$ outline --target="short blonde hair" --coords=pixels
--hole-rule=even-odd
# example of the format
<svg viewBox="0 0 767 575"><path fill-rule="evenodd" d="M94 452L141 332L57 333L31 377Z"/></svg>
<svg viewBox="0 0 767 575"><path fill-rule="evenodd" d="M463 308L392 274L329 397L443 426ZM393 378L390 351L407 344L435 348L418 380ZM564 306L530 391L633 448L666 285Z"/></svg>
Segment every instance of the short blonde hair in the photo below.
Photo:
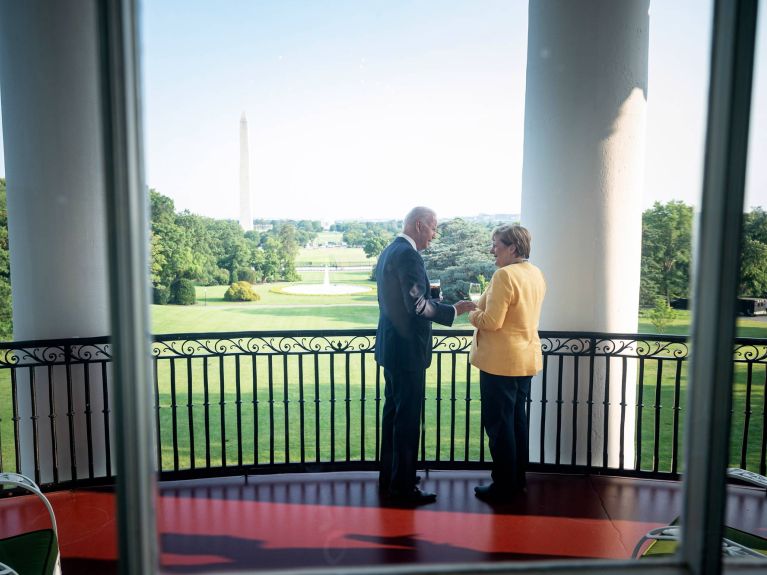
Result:
<svg viewBox="0 0 767 575"><path fill-rule="evenodd" d="M515 247L518 256L527 259L529 258L531 245L531 236L529 231L518 223L508 225L501 225L494 230L492 237L500 240L505 245L511 247Z"/></svg>

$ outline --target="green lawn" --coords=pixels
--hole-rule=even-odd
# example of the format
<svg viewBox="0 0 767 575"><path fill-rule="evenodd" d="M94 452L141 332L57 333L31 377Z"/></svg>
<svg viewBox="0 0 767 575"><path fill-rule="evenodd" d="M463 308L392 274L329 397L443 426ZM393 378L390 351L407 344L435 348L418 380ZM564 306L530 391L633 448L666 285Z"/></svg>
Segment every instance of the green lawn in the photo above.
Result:
<svg viewBox="0 0 767 575"><path fill-rule="evenodd" d="M152 330L154 334L254 331L328 329L374 329L378 320L378 310L375 283L369 280L368 272L331 272L330 283L348 283L370 287L372 291L363 294L338 296L298 295L279 293L275 290L290 284L281 283L256 285L255 289L262 298L256 302L227 302L222 298L228 286L197 287L197 304L191 306L151 305ZM324 272L309 272L301 275L305 283L322 283ZM452 326L457 329L469 329L470 325L465 314Z"/></svg>
<svg viewBox="0 0 767 575"><path fill-rule="evenodd" d="M181 309L175 306L154 307L157 326L162 313L166 329L154 332L215 331L220 328L228 331L375 328L378 312L374 293L358 296L291 296L268 291L270 286L259 286L258 290L266 290L262 302L225 306L220 297L207 308L199 305ZM674 429L674 399L676 383L676 363L665 362L658 389L657 362L647 361L644 367L642 391L643 410L641 427L642 447L641 451L642 469L652 469L655 454L651 448L657 427L660 440L656 466L662 470L669 470ZM735 370L732 449L732 462L739 462L744 419L750 410L747 462L750 469L757 469L761 440L760 416L753 410L763 402L763 386L756 385L750 390L751 409L746 409L746 366L738 365ZM436 407L430 409L427 401L427 450L436 450L436 437L440 437L440 454L449 444L442 435L449 432L436 424ZM738 334L747 337L767 337L767 324L741 317L738 321ZM683 433L686 395L686 364L681 364L678 432ZM351 412L350 427L352 434L350 441L369 456L371 447L360 444L358 425L361 413ZM690 315L684 311L667 331L683 335L689 331ZM347 281L364 284L366 274L333 274L333 282ZM283 411L272 413L273 422L284 436ZM352 363L349 374L350 382L361 381L360 368ZM465 385L465 367L457 371L456 383L459 393ZM764 366L755 366L752 382L764 381ZM471 442L470 457L477 457L481 441L475 436ZM243 379L243 389L250 390L244 405L252 401L252 381ZM640 332L653 332L652 325L644 318L640 318ZM321 430L329 430L329 414L321 414ZM429 373L430 390L436 387L436 373L432 369ZM344 434L339 431L337 449L346 449ZM320 381L329 382L329 366L321 370ZM320 395L327 398L331 392L324 382L320 387ZM313 277L307 274L306 281L321 281L321 272L316 272ZM461 328L470 327L463 316L454 327ZM190 318L184 328L176 322L185 316ZM346 420L336 422L338 430L345 430ZM298 430L291 430L289 435L298 441ZM374 364L368 363L367 374L374 373ZM357 405L358 399L346 398L349 405ZM336 381L344 382L345 372L336 376ZM233 411L224 419L228 421L236 419ZM305 398L307 408L313 408L313 402ZM180 317L170 317L170 311L175 311ZM293 365L290 369L294 374L299 367ZM296 423L289 416L290 426ZM315 417L306 411L305 417ZM464 419L459 419L460 425L465 425ZM347 361L343 355L338 361ZM291 397L288 406L295 403ZM277 388L282 389L278 378ZM253 418L252 405L249 417ZM473 382L478 375L473 372ZM458 428L459 435L465 432ZM259 381L265 381L263 374ZM461 416L465 418L465 408Z"/></svg>
<svg viewBox="0 0 767 575"><path fill-rule="evenodd" d="M315 242L317 244L335 243L340 244L343 239L343 232L331 231L323 231L318 233Z"/></svg>
<svg viewBox="0 0 767 575"><path fill-rule="evenodd" d="M270 286L259 286L258 290L265 290L263 301L256 303L225 305L220 296L207 307L199 305L181 309L176 306L155 306L153 310L155 321L155 332L281 330L375 328L378 314L374 293L358 296L291 296L268 291ZM651 469L656 456L651 447L656 430L660 439L657 457L657 469L670 470L674 429L676 363L665 362L658 388L657 361L646 361L644 368L642 389L641 458L643 469ZM761 440L761 416L756 407L763 405L764 386L752 385L750 392L750 408L746 410L746 367L738 364L735 368L732 449L731 462L739 465L744 419L750 410L747 463L750 469L758 469ZM334 413L336 449L371 458L374 453L374 439L367 435L362 443L358 422L363 409L373 409L366 417L370 423L375 413L369 400L363 405L359 397L339 397L340 405L350 405L350 439L346 440L346 411L340 408ZM286 448L294 455L300 448L296 397L273 397L273 412L260 416L261 423L270 421L281 438L275 437L279 449L276 456L283 456ZM453 442L454 449L460 447L461 457L477 458L482 441L475 433L478 425L477 401L466 401L467 397L478 398L478 390L473 389L470 396L465 393L465 367L459 367L456 376L457 435L462 438L466 432L465 403L470 403L472 416L468 425L470 439L468 452L464 440ZM433 402L427 401L426 424L426 452L444 457L452 442L448 437L450 414L442 413L452 402ZM243 433L252 457L256 457L253 441L267 441L253 437L253 386L249 374L241 379L241 402L247 412L240 414L251 427ZM745 337L767 337L767 324L744 318L738 318L738 334ZM678 434L684 431L687 364L680 364ZM676 335L689 333L690 314L683 311L667 331ZM330 398L329 365L320 369L319 398ZM375 369L371 356L366 356L366 394L368 398L376 396L369 380ZM347 281L364 284L366 274L333 274L332 282ZM308 422L316 416L314 398L304 397L304 416ZM362 381L361 367L352 361L348 376L350 382ZM330 433L330 413L320 413L322 433ZM436 396L437 374L433 368L429 373L429 390ZM281 363L273 374L277 392L282 393ZM764 381L764 365L754 366L753 382ZM234 392L227 378L225 395L227 404L234 405ZM284 406L289 405L289 442L285 441ZM640 317L639 332L651 333L654 327L645 319ZM305 454L313 453L313 426L305 437L312 447L304 446ZM343 392L347 374L343 370L334 376ZM224 414L227 422L236 421L236 414L233 406ZM305 366L307 381L313 381L313 366ZM470 328L465 316L453 327ZM321 271L313 277L307 275L306 281L321 281ZM289 363L288 372L296 374L297 364ZM219 433L220 425L214 421L211 433ZM477 383L477 372L472 369L472 387ZM437 408L442 415L441 426L436 424ZM267 429L260 429L257 437L268 437ZM166 465L171 454L166 446L164 455ZM441 373L443 381L449 380L449 370ZM195 393L194 403L202 403L199 392ZM264 383L268 378L262 373L257 380ZM339 355L338 362L349 361L345 355ZM237 430L230 430L226 434L230 439ZM323 437L324 445L329 445L329 437ZM297 389L291 388L288 395L298 393ZM679 452L678 461L681 466L682 456ZM171 397L166 389L164 397Z"/></svg>
<svg viewBox="0 0 767 575"><path fill-rule="evenodd" d="M180 468L205 464L206 453L202 450L207 432L211 447L211 465L223 462L222 446L226 444L226 463L237 463L240 438L244 463L268 463L271 441L276 462L297 460L302 449L307 460L351 457L373 459L375 452L374 424L381 391L376 386L376 368L372 353L317 353L307 350L297 355L285 356L247 353L223 357L159 360L157 370L160 383L160 411L163 468L174 467L174 434ZM267 284L255 286L262 298L259 302L233 303L222 300L226 286L197 288L198 304L191 306L151 306L153 333L180 333L375 328L378 317L375 289L366 272L342 272L330 274L332 283L348 282L373 287L370 293L351 296L300 296L273 292L284 284ZM427 458L454 458L476 460L486 445L479 429L478 372L467 366L465 353L458 355L454 366L449 353L436 359L427 376L426 425L425 442ZM641 457L643 470L652 468L654 454L651 447L657 426L659 436L658 469L670 469L676 377L674 362L665 362L658 387L657 362L647 360L644 366L642 389ZM758 471L763 421L765 366L753 366L752 389L746 389L747 369L743 364L735 367L731 463L739 466L744 420L749 416L747 468ZM0 373L0 432L3 469L14 469L13 420L9 370ZM767 337L767 324L742 317L738 321L738 334L747 337ZM686 362L680 372L679 433L685 429ZM684 311L670 327L668 333L689 333L690 315ZM321 283L323 272L304 273L304 282ZM652 326L641 316L639 332L652 332ZM319 421L320 454L315 451L315 424ZM453 327L470 328L464 316ZM454 436L450 435L450 421L455 421ZM301 443L302 417L305 443ZM207 399L203 383L208 378ZM467 370L472 383L467 387ZM176 373L172 384L171 369Z"/></svg>
<svg viewBox="0 0 767 575"><path fill-rule="evenodd" d="M376 365L371 353L334 356L326 354L305 353L297 356L248 356L185 360L173 360L176 386L163 385L160 394L160 428L163 469L205 465L207 454L203 448L208 437L212 466L239 463L238 444L243 448L242 461L247 464L270 462L270 450L276 463L300 461L302 448L306 461L325 461L346 459L374 459L376 443L374 424L382 405L383 379L376 380ZM442 369L438 380L436 369L430 370L427 385L425 444L428 458L450 459L451 450L456 459L476 460L484 438L479 429L479 392L476 370L468 394L465 382L458 378L456 395L462 399L456 402L441 400L453 393L449 388L450 356L441 357ZM170 381L170 361L158 361L159 381ZM208 422L206 427L204 373L208 371ZM316 426L319 421L319 451L316 445ZM455 420L454 434L449 433L451 419Z"/></svg>
<svg viewBox="0 0 767 575"><path fill-rule="evenodd" d="M767 338L767 322L745 317L738 317L736 323L736 337L753 338ZM689 335L692 321L692 315L690 311L686 310L677 310L677 318L673 320L664 333L671 335ZM639 316L639 333L656 333L655 328L646 316L646 312L642 311Z"/></svg>
<svg viewBox="0 0 767 575"><path fill-rule="evenodd" d="M746 461L749 469L758 471L763 428L765 383L767 376L765 363L752 365L751 389L748 388L748 366L739 362L734 367L731 448L730 465L740 466L744 433L748 434ZM662 438L671 438L673 433L673 408L673 402L676 374L675 370L671 364L664 366L660 394L656 397L657 385L656 381L657 369L652 363L647 363L643 386L644 404L650 406L649 418L643 418L642 431L643 443L651 444L656 423L655 413L659 414L657 424ZM736 323L736 333L738 337L751 338L767 338L767 322L739 316ZM667 334L688 335L691 327L691 311L679 311L678 316L666 330ZM683 434L684 428L688 363L685 363L680 372L679 431ZM659 463L662 468L670 462L671 457L670 440L660 443ZM654 326L640 314L639 331L643 333L655 333ZM649 449L643 448L642 461L648 461L653 455ZM749 425L744 429L745 417L749 417ZM657 404L663 408L656 411Z"/></svg>
<svg viewBox="0 0 767 575"><path fill-rule="evenodd" d="M365 264L374 265L375 259L368 259L362 248L346 247L331 247L329 248L301 248L295 262L296 267L315 265L339 265L352 263L364 265Z"/></svg>

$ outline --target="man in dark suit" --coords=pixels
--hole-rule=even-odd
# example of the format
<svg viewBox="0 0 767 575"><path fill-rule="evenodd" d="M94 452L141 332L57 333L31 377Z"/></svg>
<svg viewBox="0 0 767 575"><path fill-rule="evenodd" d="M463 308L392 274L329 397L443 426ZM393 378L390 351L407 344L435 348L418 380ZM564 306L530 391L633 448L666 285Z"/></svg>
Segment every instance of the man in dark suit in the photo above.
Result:
<svg viewBox="0 0 767 575"><path fill-rule="evenodd" d="M376 273L380 314L376 337L375 358L385 371L385 401L382 420L381 465L378 489L392 501L415 504L429 503L436 500L436 494L421 491L416 485L416 471L420 425L420 417L425 388L425 372L431 362L432 338L432 321L448 326L452 325L455 317L474 308L473 302L462 301L450 306L431 296L429 283L424 264L419 252L425 249L436 235L437 219L434 211L424 207L416 207L406 216L402 232L379 256Z"/></svg>

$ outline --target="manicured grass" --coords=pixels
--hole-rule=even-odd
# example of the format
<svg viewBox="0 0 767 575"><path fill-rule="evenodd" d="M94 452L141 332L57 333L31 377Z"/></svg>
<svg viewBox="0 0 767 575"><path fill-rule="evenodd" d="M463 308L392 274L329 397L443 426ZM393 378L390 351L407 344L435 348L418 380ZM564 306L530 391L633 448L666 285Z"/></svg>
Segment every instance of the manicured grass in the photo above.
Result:
<svg viewBox="0 0 767 575"><path fill-rule="evenodd" d="M13 439L14 435L13 416L13 406L10 382L10 370L2 370L0 373L0 438L3 440L0 443L0 469L4 471L16 471L16 457Z"/></svg>
<svg viewBox="0 0 767 575"><path fill-rule="evenodd" d="M331 265L352 263L359 264L367 264L374 265L375 259L368 259L362 248L354 247L332 247L330 248L301 248L295 262L296 267L312 265L325 264Z"/></svg>
<svg viewBox="0 0 767 575"><path fill-rule="evenodd" d="M736 336L747 338L767 338L767 321L763 321L746 317L738 317L736 321ZM677 316L666 329L664 333L671 335L687 335L691 334L692 315L689 310L677 310ZM645 311L641 311L639 315L639 333L656 333L656 329L649 320Z"/></svg>
<svg viewBox="0 0 767 575"><path fill-rule="evenodd" d="M328 243L334 243L341 244L343 237L343 232L331 231L323 231L318 233L315 243L320 245Z"/></svg>
<svg viewBox="0 0 767 575"><path fill-rule="evenodd" d="M370 287L372 291L363 294L336 296L308 295L294 295L274 292L273 290L290 284L281 283L256 285L255 289L262 298L256 302L227 302L222 298L228 286L197 287L197 304L191 306L151 305L152 332L156 334L253 331L339 329L375 329L378 319L378 309L375 282L370 282L368 272L333 272L330 277L331 283L348 283ZM301 275L307 283L322 283L323 272L309 272ZM470 325L465 314L454 323L453 329L469 329Z"/></svg>
<svg viewBox="0 0 767 575"><path fill-rule="evenodd" d="M191 466L193 442L195 465L205 465L205 435L210 438L212 466L223 461L222 445L226 445L226 461L230 465L238 462L237 438L241 437L244 463L268 463L271 440L275 462L298 460L302 451L306 460L350 457L372 459L375 455L374 421L381 406L382 378L376 382L376 366L371 353L313 353L310 349L301 355L283 356L262 354L172 360L175 379L171 382L171 360L158 361L158 371L163 467L174 467L174 428L180 468ZM304 296L275 293L270 289L283 284L267 284L255 286L262 298L259 302L235 303L222 301L226 286L197 288L198 304L191 306L152 306L153 333L182 333L375 328L379 316L375 292L350 296ZM473 367L469 371L471 385L466 385L467 371L465 354L460 354L454 371L450 354L437 358L427 377L425 450L427 458L450 458L476 460L482 448L488 453L479 429L478 373ZM677 362L665 361L658 379L658 362L649 359L644 364L642 386L641 456L643 469L652 469L655 456L652 446L657 428L658 438L657 469L670 469L675 411L679 416L677 433L684 434L688 362L679 363L679 411L675 410ZM749 469L758 470L763 420L765 365L753 365L750 389L747 384L747 365L735 366L730 464L741 466L741 449L744 438L743 422L748 418L746 463ZM4 369L0 375L0 435L3 469L15 468L10 372ZM738 334L745 337L767 338L767 323L739 317ZM347 282L375 287L364 271L331 273L332 283ZM690 312L682 312L667 332L686 335L690 329ZM304 273L305 282L321 283L323 272ZM640 316L640 332L653 332L653 326ZM317 456L315 422L319 421L320 452ZM453 327L470 328L464 316ZM209 383L207 399L203 385L206 373ZM454 436L450 435L450 421L455 421ZM304 444L301 440L302 415L304 423ZM681 468L683 453L678 453L678 462Z"/></svg>
<svg viewBox="0 0 767 575"><path fill-rule="evenodd" d="M684 434L686 397L687 363L664 362L658 379L658 362L649 359L644 365L641 402L644 406L642 412L640 450L642 469L671 470L673 434ZM350 306L318 307L259 308L258 304L247 304L235 313L227 309L237 319L232 330L375 328L378 313L377 305ZM757 383L765 379L764 366L754 366L751 390L747 388L747 366L736 365L734 380L733 431L731 439L731 464L740 466L744 418L749 416L746 462L749 469L758 469L761 443L761 417L756 410L763 404L764 388ZM436 405L431 407L427 398L426 433L426 453L440 453L440 457L447 457L444 451L450 449L449 427L444 427L447 415L443 413L440 426L436 424ZM284 405L294 406L296 399L291 397L279 399L275 396L273 405L283 405L270 415L274 427L283 439L275 438L278 446L283 442L275 457L283 457L285 448L294 454L300 449L299 430L295 426L296 415L289 416L289 436L297 445L286 445L284 438ZM374 456L374 445L369 435L362 440L359 428L362 407L350 410L349 421L351 453L368 458ZM767 324L741 317L738 321L739 333L750 338L767 336ZM470 400L472 415L468 425L471 438L468 455L472 459L478 457L481 441L474 434L479 423L473 410L478 408L478 402ZM472 390L470 396L465 393L465 368L459 367L456 373L456 405L461 406L467 397L478 398L478 390ZM336 412L336 448L345 453L347 447L345 432L347 421L344 412ZM327 399L331 394L329 370L327 366L320 369L319 397ZM689 333L689 313L682 313L668 331L680 334ZM376 397L369 380L376 366L366 357L366 397ZM252 383L246 375L242 381L243 405L253 401ZM351 362L347 381L354 382L363 381L360 366ZM427 396L436 397L436 373L434 368L429 371ZM458 427L455 432L460 438L466 432L465 409L457 419ZM320 413L321 433L329 433L331 416L327 413ZM336 372L335 380L343 392L347 372ZM338 396L335 401L356 406L359 399ZM640 318L640 331L651 332L653 328L646 319ZM677 462L680 472L683 464L682 444L680 441ZM314 400L304 397L305 409L315 409ZM295 374L299 369L290 358L288 372ZM282 393L282 381L276 374L275 389ZM657 455L653 449L656 428L659 441ZM228 422L236 419L234 410L224 415ZM305 377L311 382L313 378L311 368L306 367ZM478 380L476 370L472 369L472 388ZM330 437L322 437L324 448L329 449ZM462 317L456 328L470 327ZM313 428L305 439L313 446ZM225 392L227 402L233 401L232 390ZM311 420L317 413L305 411L305 416ZM255 415L251 404L249 415L241 415L246 419ZM434 402L444 409L451 402ZM366 420L372 423L374 415L366 412ZM253 451L252 438L244 449ZM347 303L347 297L340 297L335 303ZM269 378L262 373L258 380L263 383ZM306 457L311 459L310 449L304 445ZM299 393L292 385L287 395ZM673 420L676 412L679 418L675 429ZM258 434L268 436L267 430L261 429ZM283 364L276 360L275 365L281 370ZM347 361L340 354L337 361ZM677 402L677 368L679 380ZM452 369L443 363L443 370ZM360 394L352 384L353 393ZM226 389L232 384L226 379ZM198 393L194 401L201 402ZM288 297L274 294L275 298ZM232 438L232 430L226 435ZM437 436L440 440L437 450Z"/></svg>
<svg viewBox="0 0 767 575"><path fill-rule="evenodd" d="M373 460L376 452L375 420L382 406L384 380L376 376L376 366L371 353L334 356L307 352L299 356L250 356L173 361L177 387L164 386L160 393L160 429L163 469L205 465L208 455L205 450L206 440L210 444L211 465L244 463L297 462L303 457L306 461L354 459ZM461 399L457 402L443 401L450 393L448 378L451 361L449 356L443 356L440 381L435 370L430 370L427 382L425 449L429 458L449 459L451 455L460 460L477 460L483 439L479 425L479 391L476 369L470 387L460 380L455 383ZM169 360L158 361L159 381L169 381ZM209 386L207 405L203 384L206 369ZM450 431L451 419L455 421L454 433Z"/></svg>
<svg viewBox="0 0 767 575"><path fill-rule="evenodd" d="M747 445L745 461L749 469L758 471L763 429L765 383L767 376L765 363L752 365L751 386L748 386L748 366L739 362L734 367L733 380L732 431L730 441L730 464L737 467L743 464L742 451L745 436ZM660 393L656 401L656 380L657 370L654 364L648 363L644 379L644 404L650 405L651 413L658 413L658 427L661 437L671 438L673 433L673 409L666 409L674 406L673 399L676 382L675 371L670 363L664 366ZM767 322L745 317L738 317L736 321L736 337L766 339L767 335ZM678 316L666 330L666 334L681 335L690 335L692 316L690 311L680 309ZM684 433L688 365L687 361L680 370L679 433ZM642 431L643 445L651 445L656 422L655 416L643 420ZM661 466L671 460L670 441L660 442L658 459ZM643 333L655 333L655 329L646 317L640 314L639 331ZM654 456L648 449L643 449L643 459ZM748 426L743 426L748 417ZM655 409L660 405L664 409Z"/></svg>
<svg viewBox="0 0 767 575"><path fill-rule="evenodd" d="M199 447L205 444L204 392L202 386L206 369L210 383L208 428L213 464L222 462L221 412L224 416L224 434L227 446L226 461L231 465L239 456L234 438L242 436L245 462L264 462L269 453L270 428L274 429L274 458L282 462L289 451L292 462L301 451L300 412L303 408L306 425L304 453L308 460L316 459L314 418L320 417L320 457L326 460L330 453L332 419L336 457L344 457L348 448L353 457L375 458L375 436L370 434L369 427L375 420L383 388L376 390L376 367L372 354L367 353L364 360L365 378L359 354L335 356L331 383L330 355L324 354L319 359L316 381L312 356L282 358L272 356L272 396L269 400L269 356L256 358L256 385L253 384L253 357L209 358L207 369L202 359L175 361L175 378L179 385L174 394L170 384L169 361L158 361L158 379L161 383L160 410L163 467L174 466L173 439L173 403L184 406L188 403L187 375L190 368L193 381L191 396L193 405L191 419L195 445L194 458L196 465L204 465L207 454ZM330 277L331 283L350 283L369 286L374 289L368 294L346 296L306 296L275 293L271 289L285 284L257 285L256 290L263 298L258 302L229 303L223 300L224 286L197 289L198 304L191 306L152 306L153 333L183 333L328 329L374 329L379 318L374 282L369 281L367 272L333 272ZM428 383L426 449L444 459L450 456L449 418L457 416L453 451L456 457L477 457L480 443L478 401L437 401L437 375L434 369L429 372ZM190 417L187 409L176 409L176 437L181 468L191 465ZM471 454L465 454L466 406L470 406L474 438ZM439 391L441 397L448 392L442 387L451 369L449 356L444 356ZM306 283L322 283L323 271L302 274ZM241 428L237 430L237 361L240 365L239 392ZM300 360L306 384L302 392L295 382ZM478 373L473 369L471 397L479 398ZM456 388L465 398L466 384L458 374ZM465 329L470 327L465 315L452 328ZM363 438L360 422L364 411L368 434ZM288 441L285 432L285 405L288 409ZM359 383L365 381L365 402ZM441 413L439 431L436 422L438 409ZM318 416L316 398L323 402ZM285 396L286 376L291 383ZM348 398L345 383L351 383ZM225 373L222 392L221 370Z"/></svg>

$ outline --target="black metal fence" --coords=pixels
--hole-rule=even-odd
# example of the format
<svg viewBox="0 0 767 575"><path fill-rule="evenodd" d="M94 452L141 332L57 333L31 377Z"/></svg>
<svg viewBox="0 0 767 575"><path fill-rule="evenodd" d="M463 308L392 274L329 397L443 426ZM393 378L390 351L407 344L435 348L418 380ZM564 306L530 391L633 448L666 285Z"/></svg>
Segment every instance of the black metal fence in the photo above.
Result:
<svg viewBox="0 0 767 575"><path fill-rule="evenodd" d="M385 381L374 359L374 330L333 331L178 334L155 336L153 344L157 467L164 479L210 475L376 468ZM684 337L647 335L546 332L541 334L545 368L535 380L528 407L533 469L675 478L681 470L689 350ZM106 338L0 343L0 471L22 471L48 487L102 483L114 478L111 361L111 345ZM422 421L421 460L424 468L487 468L489 455L482 430L478 371L468 363L471 331L435 331L433 363L428 372ZM733 419L730 464L764 474L766 435L767 340L738 339L734 348Z"/></svg>

